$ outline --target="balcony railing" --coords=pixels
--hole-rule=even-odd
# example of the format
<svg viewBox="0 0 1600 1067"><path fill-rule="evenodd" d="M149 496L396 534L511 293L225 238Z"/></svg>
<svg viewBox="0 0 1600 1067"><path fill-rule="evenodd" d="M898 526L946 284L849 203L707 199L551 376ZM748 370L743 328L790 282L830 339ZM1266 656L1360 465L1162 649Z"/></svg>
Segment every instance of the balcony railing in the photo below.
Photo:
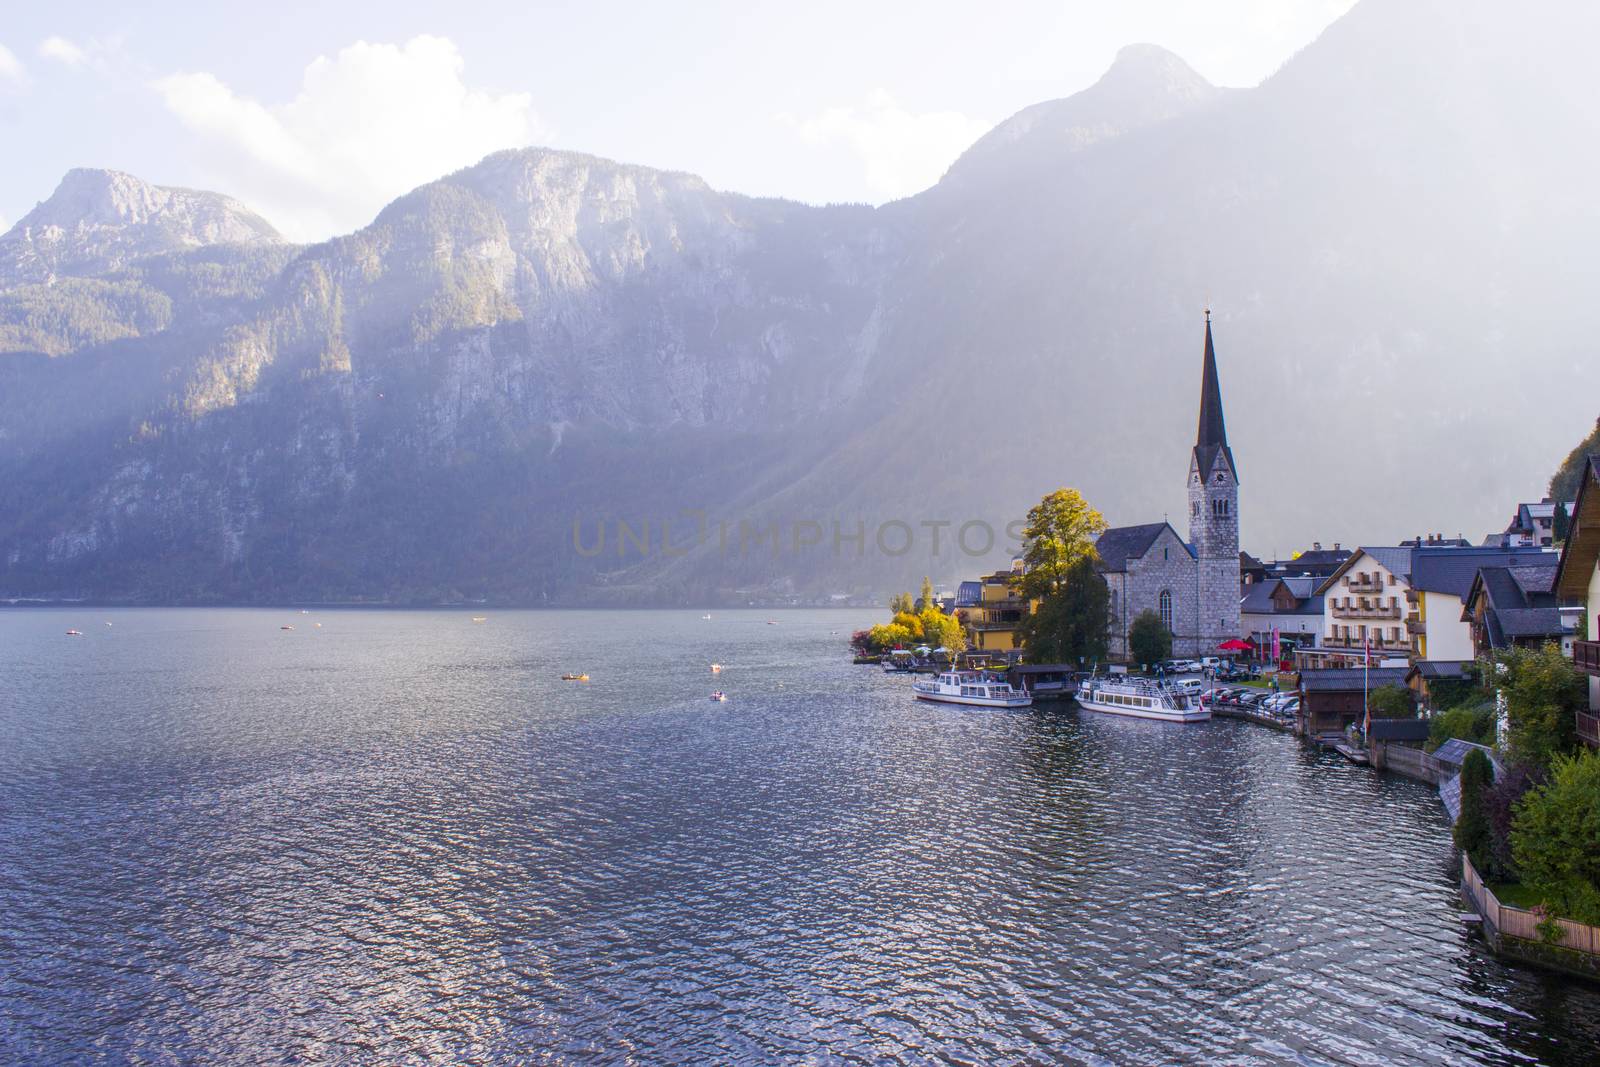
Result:
<svg viewBox="0 0 1600 1067"><path fill-rule="evenodd" d="M1352 606L1335 606L1331 610L1336 617L1359 618L1376 618L1399 619L1402 613L1398 605Z"/></svg>
<svg viewBox="0 0 1600 1067"><path fill-rule="evenodd" d="M1575 666L1580 670L1592 675L1600 675L1600 641L1582 640L1573 642L1573 652L1572 656Z"/></svg>
<svg viewBox="0 0 1600 1067"><path fill-rule="evenodd" d="M1580 711L1575 713L1577 732L1580 739L1591 747L1600 748L1600 718Z"/></svg>
<svg viewBox="0 0 1600 1067"><path fill-rule="evenodd" d="M1388 651L1410 651L1410 641L1403 639L1368 637L1368 646L1373 652ZM1345 649L1360 652L1363 647L1362 639L1357 637L1342 638L1324 635L1323 646L1328 648Z"/></svg>
<svg viewBox="0 0 1600 1067"><path fill-rule="evenodd" d="M1426 629L1425 624L1417 615L1413 614L1407 616L1405 622L1407 633L1413 635L1417 635L1425 633Z"/></svg>
<svg viewBox="0 0 1600 1067"><path fill-rule="evenodd" d="M1345 577L1344 585L1354 592L1374 592L1381 591L1384 587L1384 582L1382 577L1378 575L1355 575Z"/></svg>

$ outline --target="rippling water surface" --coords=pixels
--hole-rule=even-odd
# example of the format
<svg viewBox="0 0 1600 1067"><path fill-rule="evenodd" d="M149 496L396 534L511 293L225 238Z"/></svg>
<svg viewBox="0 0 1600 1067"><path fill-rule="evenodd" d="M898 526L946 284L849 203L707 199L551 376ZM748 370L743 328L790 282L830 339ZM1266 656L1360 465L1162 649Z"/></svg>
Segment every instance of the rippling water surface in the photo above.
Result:
<svg viewBox="0 0 1600 1067"><path fill-rule="evenodd" d="M867 616L840 612L491 613L483 624L456 612L39 610L0 611L0 1058L10 1062L906 1062L1204 1062L1415 1063L1592 1062L1600 1045L1600 990L1501 965L1465 936L1457 917L1448 829L1426 787L1307 753L1290 738L1234 721L1183 727L1060 711L972 712L913 704L905 680L848 664L843 638ZM567 669L590 672L587 685L557 680Z"/></svg>

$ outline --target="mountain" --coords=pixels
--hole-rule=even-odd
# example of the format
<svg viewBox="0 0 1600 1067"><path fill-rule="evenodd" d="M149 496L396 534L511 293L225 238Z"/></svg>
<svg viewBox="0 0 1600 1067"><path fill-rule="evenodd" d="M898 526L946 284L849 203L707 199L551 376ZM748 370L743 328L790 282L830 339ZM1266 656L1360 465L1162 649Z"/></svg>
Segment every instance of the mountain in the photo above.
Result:
<svg viewBox="0 0 1600 1067"><path fill-rule="evenodd" d="M216 193L156 186L116 171L79 168L69 171L51 196L39 204L0 239L0 289L55 281L63 277L89 277L111 273L142 257L220 244L263 245L281 244L283 240L271 225L237 201Z"/></svg>
<svg viewBox="0 0 1600 1067"><path fill-rule="evenodd" d="M1210 84L1178 56L1154 44L1135 44L1120 49L1112 66L1094 85L1072 96L1030 106L1005 120L971 146L950 169L942 184L951 189L987 180L1009 181L1018 170L1048 174L1061 168L1073 154L1132 131L1200 108L1229 93Z"/></svg>
<svg viewBox="0 0 1600 1067"><path fill-rule="evenodd" d="M933 189L884 207L816 207L718 192L694 177L539 148L497 154L399 198L362 231L308 248L287 246L230 212L188 229L86 205L50 224L87 238L51 262L49 285L10 258L0 302L0 593L175 600L390 599L672 603L908 587L922 573L953 580L1006 558L1005 525L1056 485L1077 485L1117 524L1181 516L1199 378L1201 307L1211 301L1246 543L1259 554L1286 553L1312 540L1383 541L1424 526L1476 535L1537 488L1542 466L1594 418L1582 381L1593 370L1600 117L1588 105L1586 45L1600 18L1579 5L1365 0L1255 90L1218 90L1166 51L1136 45L1084 92L1021 111L974 145ZM0 244L17 248L41 222L29 215Z"/></svg>

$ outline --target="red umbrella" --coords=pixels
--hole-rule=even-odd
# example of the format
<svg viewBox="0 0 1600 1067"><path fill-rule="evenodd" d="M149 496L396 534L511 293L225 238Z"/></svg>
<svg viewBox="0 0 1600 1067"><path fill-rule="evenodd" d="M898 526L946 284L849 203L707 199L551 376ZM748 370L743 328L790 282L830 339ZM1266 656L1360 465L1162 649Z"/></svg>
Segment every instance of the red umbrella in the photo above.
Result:
<svg viewBox="0 0 1600 1067"><path fill-rule="evenodd" d="M1218 646L1219 650L1226 651L1247 651L1254 648L1253 644L1247 641L1239 639L1231 639L1222 643Z"/></svg>

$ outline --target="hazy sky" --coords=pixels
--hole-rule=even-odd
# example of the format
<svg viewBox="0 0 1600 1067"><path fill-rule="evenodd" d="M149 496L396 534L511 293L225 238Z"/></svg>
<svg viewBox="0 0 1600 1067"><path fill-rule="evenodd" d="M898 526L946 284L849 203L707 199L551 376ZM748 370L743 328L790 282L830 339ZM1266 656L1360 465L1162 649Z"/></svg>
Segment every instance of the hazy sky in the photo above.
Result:
<svg viewBox="0 0 1600 1067"><path fill-rule="evenodd" d="M540 143L701 174L719 188L812 201L883 201L924 189L981 132L1027 104L1070 94L1095 81L1122 45L1145 40L1167 46L1218 85L1255 85L1353 4L1354 0L1151 0L967 3L933 0L888 4L818 0L806 4L549 2L509 4L276 0L241 16L216 3L34 3L0 0L0 121L7 165L0 167L0 230L19 219L73 166L113 167L156 182L210 188L240 196L294 238L315 239L361 226L394 196L500 148Z"/></svg>

